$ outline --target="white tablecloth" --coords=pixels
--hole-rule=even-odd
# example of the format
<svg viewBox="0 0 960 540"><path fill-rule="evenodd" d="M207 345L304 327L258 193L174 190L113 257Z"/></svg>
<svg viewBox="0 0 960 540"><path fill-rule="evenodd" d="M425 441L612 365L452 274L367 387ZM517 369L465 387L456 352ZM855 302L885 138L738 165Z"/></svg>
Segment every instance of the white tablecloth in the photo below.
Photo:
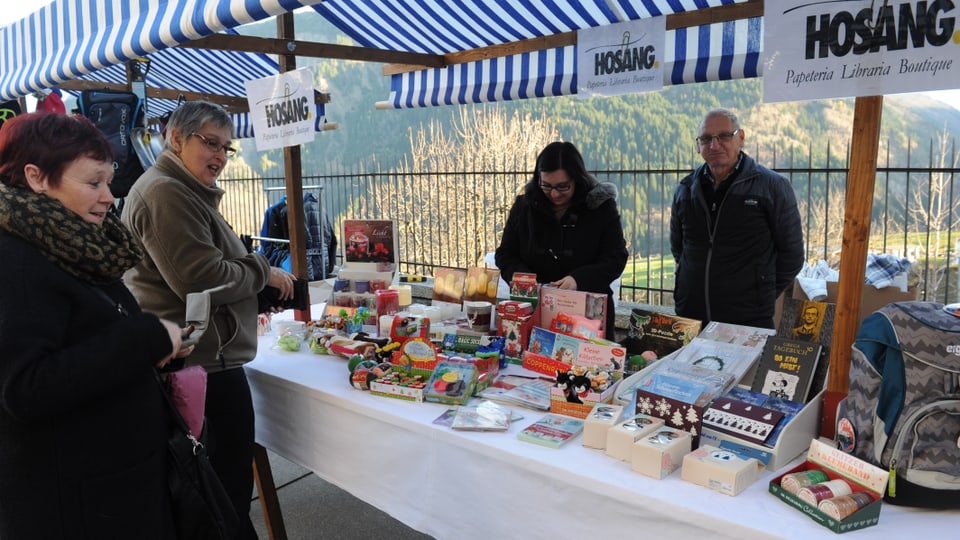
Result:
<svg viewBox="0 0 960 540"><path fill-rule="evenodd" d="M632 472L630 464L608 457L603 451L582 447L580 436L557 450L519 441L515 434L544 413L516 408L524 416L505 433L461 432L431 423L449 406L379 397L350 387L345 359L312 354L306 349L294 354L273 349L273 336L261 337L259 357L246 366L256 410L257 442L278 454L313 471L319 476L414 528L439 539L540 538L548 539L611 538L835 538L835 534L766 492L774 473L765 472L762 479L734 498L681 480L679 471L660 481ZM884 505L878 525L843 534L843 538L910 539L922 531L926 538L951 538L960 524L960 512L929 511Z"/></svg>

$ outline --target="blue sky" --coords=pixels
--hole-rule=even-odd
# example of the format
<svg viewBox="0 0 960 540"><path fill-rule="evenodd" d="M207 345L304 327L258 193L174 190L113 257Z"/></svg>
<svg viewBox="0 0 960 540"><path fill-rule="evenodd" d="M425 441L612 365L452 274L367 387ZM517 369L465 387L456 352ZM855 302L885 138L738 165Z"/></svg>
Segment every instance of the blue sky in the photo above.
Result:
<svg viewBox="0 0 960 540"><path fill-rule="evenodd" d="M4 25L17 20L39 9L43 6L50 3L53 0L18 0L4 2L4 8L0 12L0 26ZM960 89L946 91L928 92L926 94L934 98L947 103L960 111Z"/></svg>

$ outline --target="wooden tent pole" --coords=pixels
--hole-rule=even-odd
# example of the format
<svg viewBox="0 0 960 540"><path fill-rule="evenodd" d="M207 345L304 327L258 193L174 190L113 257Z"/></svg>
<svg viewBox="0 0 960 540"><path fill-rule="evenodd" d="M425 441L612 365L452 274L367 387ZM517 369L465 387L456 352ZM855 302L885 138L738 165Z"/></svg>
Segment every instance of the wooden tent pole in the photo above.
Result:
<svg viewBox="0 0 960 540"><path fill-rule="evenodd" d="M836 310L824 407L823 420L820 431L823 436L833 438L835 434L836 414L836 405L848 393L851 349L859 326L859 313L869 241L883 100L883 96L856 97L849 171L847 181L843 235Z"/></svg>
<svg viewBox="0 0 960 540"><path fill-rule="evenodd" d="M299 145L283 147L288 223L292 272L297 278L308 279L308 269L306 257L306 233L302 181L302 171L301 150ZM278 40L291 40L295 39L294 15L291 11L276 16ZM296 56L292 54L279 55L279 73L296 70ZM311 316L309 304L306 310L295 310L294 319L301 321L309 321Z"/></svg>

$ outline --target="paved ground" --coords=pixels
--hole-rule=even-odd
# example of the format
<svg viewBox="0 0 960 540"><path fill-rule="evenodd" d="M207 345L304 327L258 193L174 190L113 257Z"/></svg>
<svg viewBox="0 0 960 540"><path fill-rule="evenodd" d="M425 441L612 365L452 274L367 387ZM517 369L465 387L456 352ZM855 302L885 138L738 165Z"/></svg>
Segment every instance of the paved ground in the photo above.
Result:
<svg viewBox="0 0 960 540"><path fill-rule="evenodd" d="M314 540L325 539L348 540L362 540L386 538L393 540L431 540L431 537L414 530L340 489L324 481L308 470L268 451L287 534L289 540ZM261 540L268 540L259 501L255 499L251 507L251 517Z"/></svg>

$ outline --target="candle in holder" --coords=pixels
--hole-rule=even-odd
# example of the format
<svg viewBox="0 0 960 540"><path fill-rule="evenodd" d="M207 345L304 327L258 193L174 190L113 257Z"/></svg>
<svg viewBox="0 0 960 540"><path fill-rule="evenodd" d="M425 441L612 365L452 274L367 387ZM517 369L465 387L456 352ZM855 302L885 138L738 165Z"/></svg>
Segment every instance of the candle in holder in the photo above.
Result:
<svg viewBox="0 0 960 540"><path fill-rule="evenodd" d="M412 288L408 285L391 285L390 289L399 291L399 303L401 307L409 306L412 302Z"/></svg>
<svg viewBox="0 0 960 540"><path fill-rule="evenodd" d="M394 315L400 311L399 292L398 290L375 290L376 306L376 310L379 315Z"/></svg>

